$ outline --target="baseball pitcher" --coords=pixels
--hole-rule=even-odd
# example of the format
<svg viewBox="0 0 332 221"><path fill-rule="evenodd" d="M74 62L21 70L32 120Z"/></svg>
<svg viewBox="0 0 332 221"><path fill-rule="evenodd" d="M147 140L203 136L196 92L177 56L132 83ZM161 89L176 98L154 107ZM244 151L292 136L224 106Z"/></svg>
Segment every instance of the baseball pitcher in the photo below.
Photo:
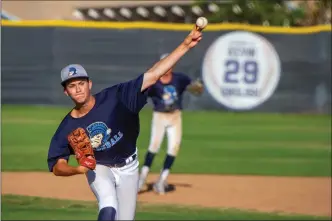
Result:
<svg viewBox="0 0 332 221"><path fill-rule="evenodd" d="M165 134L167 134L168 143L167 148L167 154L165 158L163 168L160 175L159 180L155 183L153 187L156 192L160 194L164 194L168 175L176 157L181 144L182 132L182 112L183 106L182 102L183 98L183 93L187 90L195 95L200 95L203 90L203 84L198 80L194 81L186 75L182 73L173 72L173 67L154 84L149 88L148 96L152 99L153 105L153 115L152 119L150 143L145 157L145 161L140 173L139 186L139 191L141 191L144 185L155 155L159 150ZM168 54L165 54L161 56L162 60Z"/></svg>
<svg viewBox="0 0 332 221"><path fill-rule="evenodd" d="M98 220L134 220L135 214L139 174L138 167L139 165L136 144L139 132L139 113L146 103L149 89L160 78L184 55L202 39L202 33L195 28L173 52L145 72L134 79L108 87L96 94L91 94L92 83L86 71L81 65L73 64L64 67L61 72L61 82L64 92L74 102L74 107L63 119L51 140L47 158L49 171L58 176L70 176L78 174L85 174L90 187L98 202L99 209ZM68 162L70 155L74 155L79 165L76 167L70 166Z"/></svg>

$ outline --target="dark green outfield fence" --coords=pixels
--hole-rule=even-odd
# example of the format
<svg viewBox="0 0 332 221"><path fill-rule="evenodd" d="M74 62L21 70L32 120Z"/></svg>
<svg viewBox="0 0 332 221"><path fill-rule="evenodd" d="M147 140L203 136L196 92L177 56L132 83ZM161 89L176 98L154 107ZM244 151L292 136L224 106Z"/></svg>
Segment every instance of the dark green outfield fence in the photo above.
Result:
<svg viewBox="0 0 332 221"><path fill-rule="evenodd" d="M201 109L258 111L265 112L300 112L331 113L331 27L324 26L294 29L258 27L239 25L211 25L204 33L204 39L199 45L183 57L175 69L196 78L202 78L207 88L201 98L186 94L185 99L185 108L195 110ZM161 54L173 50L189 32L191 25L162 25L147 23L129 24L117 23L98 24L67 22L3 22L1 33L1 49L2 104L31 104L68 105L71 101L64 96L60 83L60 69L69 63L80 63L86 68L94 83L93 90L96 92L107 86L131 79L142 73L157 61Z"/></svg>

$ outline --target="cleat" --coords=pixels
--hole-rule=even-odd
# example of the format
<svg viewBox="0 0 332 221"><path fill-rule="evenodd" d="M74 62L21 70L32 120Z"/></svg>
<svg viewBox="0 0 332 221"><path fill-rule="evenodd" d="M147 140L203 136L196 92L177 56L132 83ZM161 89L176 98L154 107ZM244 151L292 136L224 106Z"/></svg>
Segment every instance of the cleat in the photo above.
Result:
<svg viewBox="0 0 332 221"><path fill-rule="evenodd" d="M166 194L165 193L165 185L164 183L159 181L160 182L155 183L153 186L154 191L159 194L162 195Z"/></svg>
<svg viewBox="0 0 332 221"><path fill-rule="evenodd" d="M144 186L145 186L145 179L140 178L139 180L138 187L138 192L141 192L142 191Z"/></svg>

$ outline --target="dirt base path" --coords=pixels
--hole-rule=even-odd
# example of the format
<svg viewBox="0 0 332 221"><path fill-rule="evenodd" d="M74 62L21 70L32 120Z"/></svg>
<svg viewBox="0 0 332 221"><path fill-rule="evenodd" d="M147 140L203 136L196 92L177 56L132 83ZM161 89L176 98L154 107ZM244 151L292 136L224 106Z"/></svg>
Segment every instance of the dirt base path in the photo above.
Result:
<svg viewBox="0 0 332 221"><path fill-rule="evenodd" d="M331 178L279 177L238 176L196 175L176 174L171 174L169 178L169 184L174 185L175 190L167 193L166 195L157 195L152 191L139 194L138 199L141 202L186 205L192 205L204 207L230 208L234 208L267 212L274 212L295 213L313 215L331 216ZM95 201L94 195L90 191L84 175L80 175L71 177L56 177L49 173L43 173L31 172L27 173L15 172L11 173L7 172L2 172L2 194L11 194L46 197L61 199ZM157 177L154 173L149 176L149 181L154 181Z"/></svg>

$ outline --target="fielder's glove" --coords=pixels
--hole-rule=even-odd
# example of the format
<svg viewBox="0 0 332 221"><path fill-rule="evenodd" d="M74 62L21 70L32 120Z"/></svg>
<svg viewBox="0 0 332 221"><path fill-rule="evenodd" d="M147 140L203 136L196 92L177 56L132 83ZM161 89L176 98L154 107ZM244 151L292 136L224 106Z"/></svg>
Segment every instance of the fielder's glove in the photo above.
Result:
<svg viewBox="0 0 332 221"><path fill-rule="evenodd" d="M199 79L197 79L191 83L188 87L188 90L193 94L197 96L197 95L201 95L203 92L204 87L202 81Z"/></svg>
<svg viewBox="0 0 332 221"><path fill-rule="evenodd" d="M69 143L73 150L75 154L77 162L82 166L86 167L92 170L94 170L96 166L96 162L92 146L90 142L90 140L88 136L83 128L77 128L68 135L68 139Z"/></svg>

